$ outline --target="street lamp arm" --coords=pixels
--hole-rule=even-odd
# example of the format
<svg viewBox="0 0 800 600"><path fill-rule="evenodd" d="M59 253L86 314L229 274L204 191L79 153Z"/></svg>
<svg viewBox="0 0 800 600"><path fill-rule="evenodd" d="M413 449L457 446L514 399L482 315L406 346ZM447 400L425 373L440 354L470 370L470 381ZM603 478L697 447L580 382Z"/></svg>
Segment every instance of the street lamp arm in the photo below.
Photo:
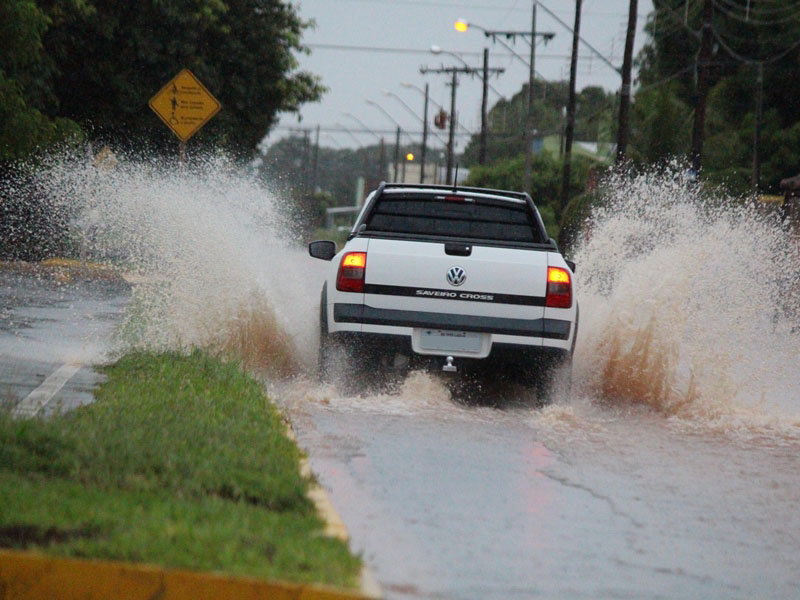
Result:
<svg viewBox="0 0 800 600"><path fill-rule="evenodd" d="M483 76L481 72L480 68L470 66L463 58L456 53L449 51L443 49L437 45L433 45L430 52L436 55L441 54L446 54L455 58L461 62L467 69L466 73L472 75L477 75L479 79L483 80ZM493 86L489 83L487 84L490 90L499 98L504 98L504 96ZM503 68L492 68L491 73L501 74L506 70Z"/></svg>
<svg viewBox="0 0 800 600"><path fill-rule="evenodd" d="M335 126L339 127L344 131L353 139L357 146L357 147L361 147L362 144L360 140L358 140L352 132L348 129L339 123L338 122L334 124L336 125Z"/></svg>
<svg viewBox="0 0 800 600"><path fill-rule="evenodd" d="M475 25L474 26L482 31L486 37L504 37L508 39L519 36L525 38L534 37L542 37L547 43L555 37L555 32L536 32L516 30L515 31L501 30L487 30Z"/></svg>
<svg viewBox="0 0 800 600"><path fill-rule="evenodd" d="M386 117L396 125L411 142L411 143L415 143L413 139L409 133L403 129L402 125L396 120L392 117L390 113L377 103L369 99L365 99L366 104L374 107L381 111Z"/></svg>
<svg viewBox="0 0 800 600"><path fill-rule="evenodd" d="M367 131L368 131L380 141L383 139L376 133L367 126L359 119L354 115L348 112L343 112L342 115L349 118L357 123Z"/></svg>
<svg viewBox="0 0 800 600"><path fill-rule="evenodd" d="M392 97L397 100L403 105L407 112L424 125L424 119L418 116L416 112L399 96L390 91L383 91L384 95ZM432 131L433 135L443 144L446 142L441 138L437 132Z"/></svg>
<svg viewBox="0 0 800 600"><path fill-rule="evenodd" d="M507 43L500 37L497 35L509 35L513 34L525 36L525 35L530 36L532 32L507 32L491 31L486 29L479 25L469 23L468 25L477 29L484 33L485 37L491 37L494 42L498 42L511 53L513 57L520 61L524 65L528 68L530 68L530 62L525 59L521 56ZM548 40L555 36L555 34L551 32L542 32L541 34ZM537 71L534 72L539 78L543 80L545 79L543 75ZM540 32L535 32L534 35L540 35ZM493 91L497 92L492 88Z"/></svg>

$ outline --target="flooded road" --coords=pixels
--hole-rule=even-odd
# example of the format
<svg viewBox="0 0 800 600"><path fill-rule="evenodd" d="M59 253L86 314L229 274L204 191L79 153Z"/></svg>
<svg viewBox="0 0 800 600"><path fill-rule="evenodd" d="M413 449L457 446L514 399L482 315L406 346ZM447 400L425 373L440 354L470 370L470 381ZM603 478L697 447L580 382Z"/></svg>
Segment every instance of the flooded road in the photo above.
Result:
<svg viewBox="0 0 800 600"><path fill-rule="evenodd" d="M311 382L316 368L319 299L325 264L309 258L282 208L286 203L258 182L213 158L188 176L148 163L131 163L110 174L57 164L42 178L76 205L83 242L95 255L116 257L155 285L135 287L123 323L133 325L131 345L160 348L198 347L231 351L268 382L271 395L287 413L316 473L349 527L352 539L390 598L795 598L800 593L800 248L781 226L742 201L702 189L685 179L680 169L612 177L572 256L577 261L576 294L582 310L574 367L574 393L541 410L516 391L514 403L491 398L484 406L455 401L435 375L411 374L396 393L349 398ZM57 337L20 326L0 339L0 354L20 335L32 336L44 354L101 319L79 317ZM48 311L70 307L70 302L7 312L14 323L48 318ZM90 307L91 298L74 302L75 307ZM111 293L105 305L122 307Z"/></svg>
<svg viewBox="0 0 800 600"><path fill-rule="evenodd" d="M709 195L675 173L611 177L604 206L595 211L575 252L577 296L582 312L573 372L574 390L540 411L523 394L510 403L490 396L482 407L453 400L436 376L413 374L396 394L345 398L332 389L299 385L276 391L297 426L300 442L351 530L354 540L390 598L800 598L800 257L797 237L740 200Z"/></svg>
<svg viewBox="0 0 800 600"><path fill-rule="evenodd" d="M588 399L569 399L541 410L521 406L500 408L466 406L453 402L434 378L418 375L399 395L343 399L314 388L286 405L313 467L349 527L355 549L360 550L389 598L791 598L800 593L800 444L797 440L737 439L721 434L692 432L649 409L603 407Z"/></svg>

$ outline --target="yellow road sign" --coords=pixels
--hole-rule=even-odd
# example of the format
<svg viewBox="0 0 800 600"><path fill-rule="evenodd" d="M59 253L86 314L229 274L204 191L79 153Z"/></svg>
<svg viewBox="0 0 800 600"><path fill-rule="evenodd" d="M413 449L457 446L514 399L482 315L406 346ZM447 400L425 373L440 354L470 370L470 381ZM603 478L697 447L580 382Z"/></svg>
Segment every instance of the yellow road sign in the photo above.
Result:
<svg viewBox="0 0 800 600"><path fill-rule="evenodd" d="M149 106L184 143L201 128L220 110L221 106L219 102L187 68L179 73L156 94L149 102Z"/></svg>

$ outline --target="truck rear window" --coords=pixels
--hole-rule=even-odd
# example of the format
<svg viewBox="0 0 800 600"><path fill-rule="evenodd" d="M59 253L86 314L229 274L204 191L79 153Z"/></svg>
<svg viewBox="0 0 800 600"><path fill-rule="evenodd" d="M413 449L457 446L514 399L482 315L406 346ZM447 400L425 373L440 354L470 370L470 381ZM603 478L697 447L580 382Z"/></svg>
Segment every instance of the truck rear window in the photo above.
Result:
<svg viewBox="0 0 800 600"><path fill-rule="evenodd" d="M367 217L365 232L437 236L510 242L545 243L530 208L527 204L487 199L475 199L463 202L452 202L428 196L412 196L384 195L378 199L376 205Z"/></svg>

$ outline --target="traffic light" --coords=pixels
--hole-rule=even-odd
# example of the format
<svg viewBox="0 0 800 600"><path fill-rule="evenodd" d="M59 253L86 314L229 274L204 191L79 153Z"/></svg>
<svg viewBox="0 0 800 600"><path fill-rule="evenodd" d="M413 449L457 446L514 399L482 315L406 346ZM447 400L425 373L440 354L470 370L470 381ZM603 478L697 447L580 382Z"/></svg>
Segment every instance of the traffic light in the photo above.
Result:
<svg viewBox="0 0 800 600"><path fill-rule="evenodd" d="M444 110L440 110L434 117L434 125L439 129L445 129L447 126L448 118L448 114Z"/></svg>

